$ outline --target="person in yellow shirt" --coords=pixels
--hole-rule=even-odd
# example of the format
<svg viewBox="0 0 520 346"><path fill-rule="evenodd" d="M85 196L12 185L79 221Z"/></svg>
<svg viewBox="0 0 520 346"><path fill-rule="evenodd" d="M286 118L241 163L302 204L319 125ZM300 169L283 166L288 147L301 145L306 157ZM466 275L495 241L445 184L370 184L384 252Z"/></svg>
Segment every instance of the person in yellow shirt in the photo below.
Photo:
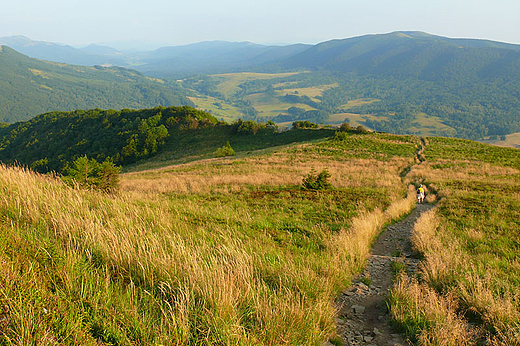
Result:
<svg viewBox="0 0 520 346"><path fill-rule="evenodd" d="M417 198L419 203L423 203L424 201L425 195L425 191L422 184L421 184L417 191Z"/></svg>

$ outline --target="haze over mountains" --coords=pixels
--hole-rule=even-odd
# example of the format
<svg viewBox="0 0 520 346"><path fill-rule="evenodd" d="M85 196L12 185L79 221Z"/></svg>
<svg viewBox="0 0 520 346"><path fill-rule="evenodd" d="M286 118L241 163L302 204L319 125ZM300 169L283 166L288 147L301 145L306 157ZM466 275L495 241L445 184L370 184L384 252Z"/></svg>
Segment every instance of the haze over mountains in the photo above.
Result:
<svg viewBox="0 0 520 346"><path fill-rule="evenodd" d="M352 38L332 40L315 45L297 44L282 46L261 45L249 42L210 41L178 46L166 46L152 51L134 52L123 52L111 47L94 44L82 48L42 41L35 41L23 36L0 37L0 44L6 45L24 54L34 58L77 65L114 65L131 68L158 76L192 73L207 73L239 71L248 68L276 69L313 69L366 72L377 74L399 66L407 66L411 59L432 58L433 65L424 66L433 70L438 67L469 54L494 52L499 55L507 51L520 52L520 45L510 44L486 40L470 39L455 39L432 35L421 32L396 32L387 34L361 36ZM514 61L513 55L506 58Z"/></svg>
<svg viewBox="0 0 520 346"><path fill-rule="evenodd" d="M163 47L153 51L137 53L124 53L107 46L91 45L80 49L69 46L35 41L18 36L0 38L0 42L32 57L78 65L115 65L131 69L112 68L104 70L98 66L95 70L133 76L119 79L131 92L122 97L105 96L115 91L87 73L80 72L86 87L79 94L76 87L64 87L59 98L46 87L55 75L57 66L32 59L5 48L3 68L9 64L18 67L9 69L2 76L6 90L0 103L3 120L12 121L31 118L40 110L69 110L88 107L113 108L162 105L166 106L192 103L185 96L206 96L214 98L199 107L206 108L223 102L238 109L235 117L265 121L271 119L299 120L303 116L318 122L334 122L331 116L339 114L354 114L359 123L373 129L398 133L424 133L477 139L492 135L499 136L520 131L520 45L473 39L453 39L420 32L396 32L388 34L371 35L328 41L315 45L268 46L245 42L212 41L174 47ZM219 73L235 73L243 71L261 73L298 73L289 77L240 81L230 89L221 85L220 77L209 76ZM298 92L296 88L314 88L320 92L313 99L298 95L287 97L287 93ZM12 96L5 102L5 96L13 93L17 95L35 95L34 102L12 105L16 97ZM70 75L84 68L60 66ZM354 100L372 100L353 107L344 105ZM261 109L267 104L278 105L268 114ZM69 89L73 94L74 102L63 102ZM298 107L306 113L290 114L291 105ZM144 88L135 84L137 80L146 84ZM8 85L18 85L17 91L12 90ZM51 99L46 107L37 106ZM55 72L45 70L52 65ZM254 103L261 99L260 108ZM144 75L162 80L147 79ZM180 85L175 79L185 80ZM103 92L91 91L104 88Z"/></svg>

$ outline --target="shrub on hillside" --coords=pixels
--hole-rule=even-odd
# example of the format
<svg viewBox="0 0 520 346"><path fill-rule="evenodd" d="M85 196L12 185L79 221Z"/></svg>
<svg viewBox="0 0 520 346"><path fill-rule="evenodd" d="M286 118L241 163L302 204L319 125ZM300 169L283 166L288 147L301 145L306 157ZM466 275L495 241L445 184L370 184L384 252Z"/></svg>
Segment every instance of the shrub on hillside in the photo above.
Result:
<svg viewBox="0 0 520 346"><path fill-rule="evenodd" d="M334 136L333 140L338 141L346 140L349 136L350 135L346 132L344 132L336 131Z"/></svg>
<svg viewBox="0 0 520 346"><path fill-rule="evenodd" d="M306 120L307 121L296 121L292 123L293 129L311 129L320 127L316 124Z"/></svg>
<svg viewBox="0 0 520 346"><path fill-rule="evenodd" d="M332 186L328 180L331 176L327 169L322 170L319 174L313 169L303 178L302 186L304 189L313 190L323 190L330 189Z"/></svg>
<svg viewBox="0 0 520 346"><path fill-rule="evenodd" d="M110 160L105 160L104 162L100 163L94 159L90 159L85 155L73 161L71 165L67 165L65 169L66 176L64 178L65 181L71 185L77 185L83 188L100 190L106 192L114 191L119 180L119 175L121 167L117 166Z"/></svg>
<svg viewBox="0 0 520 346"><path fill-rule="evenodd" d="M368 131L363 125L359 125L355 128L355 132L360 133L367 133Z"/></svg>
<svg viewBox="0 0 520 346"><path fill-rule="evenodd" d="M347 122L345 122L341 124L340 129L341 132L347 132L352 130L352 129L351 125Z"/></svg>
<svg viewBox="0 0 520 346"><path fill-rule="evenodd" d="M251 120L246 120L248 121L244 121L238 126L237 133L242 134L256 134L260 129L264 127L265 129L265 125L256 122Z"/></svg>
<svg viewBox="0 0 520 346"><path fill-rule="evenodd" d="M215 157L219 157L234 156L235 154L235 152L228 141L224 146L216 150L215 155Z"/></svg>

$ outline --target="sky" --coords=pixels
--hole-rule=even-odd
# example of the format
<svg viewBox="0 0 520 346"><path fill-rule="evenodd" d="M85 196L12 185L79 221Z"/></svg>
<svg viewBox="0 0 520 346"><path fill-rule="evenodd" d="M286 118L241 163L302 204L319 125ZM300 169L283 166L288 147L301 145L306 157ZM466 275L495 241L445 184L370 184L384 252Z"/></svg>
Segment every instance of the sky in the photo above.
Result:
<svg viewBox="0 0 520 346"><path fill-rule="evenodd" d="M367 34L382 33L404 30L415 30L448 37L480 38L520 44L520 1L516 0L427 0L260 0L186 0L182 1L174 0L21 0L13 1L3 0L0 12L0 36L23 35L35 40L55 42L79 46L92 43L130 45L146 42L150 48L167 45L179 45L211 40L246 41L264 44L315 43L337 38L345 38Z"/></svg>

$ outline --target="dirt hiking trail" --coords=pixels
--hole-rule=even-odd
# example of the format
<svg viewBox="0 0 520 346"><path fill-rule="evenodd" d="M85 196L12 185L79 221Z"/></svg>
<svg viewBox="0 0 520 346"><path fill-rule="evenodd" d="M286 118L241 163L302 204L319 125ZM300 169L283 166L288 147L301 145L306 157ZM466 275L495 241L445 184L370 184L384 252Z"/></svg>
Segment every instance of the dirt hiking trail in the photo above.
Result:
<svg viewBox="0 0 520 346"><path fill-rule="evenodd" d="M389 315L386 304L386 298L393 279L392 262L405 262L408 271L415 273L419 260L412 258L412 247L410 239L415 222L420 215L434 206L429 204L418 204L414 210L404 219L389 226L384 230L374 244L365 269L348 290L343 292L337 300L338 314L337 321L337 332L343 341L343 345L371 345L375 346L396 345L410 345L408 341L391 327Z"/></svg>

